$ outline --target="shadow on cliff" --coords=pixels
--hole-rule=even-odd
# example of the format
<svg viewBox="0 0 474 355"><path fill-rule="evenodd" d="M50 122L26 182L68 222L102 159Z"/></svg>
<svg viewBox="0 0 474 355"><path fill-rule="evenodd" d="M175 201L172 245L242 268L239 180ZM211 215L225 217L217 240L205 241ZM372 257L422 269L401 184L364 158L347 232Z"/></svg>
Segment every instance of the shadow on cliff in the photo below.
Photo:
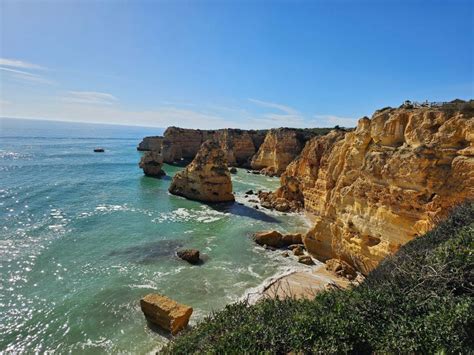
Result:
<svg viewBox="0 0 474 355"><path fill-rule="evenodd" d="M209 207L219 212L225 213L229 213L235 215L246 217L269 223L280 223L279 220L261 211L238 203L234 202L232 203L206 204Z"/></svg>

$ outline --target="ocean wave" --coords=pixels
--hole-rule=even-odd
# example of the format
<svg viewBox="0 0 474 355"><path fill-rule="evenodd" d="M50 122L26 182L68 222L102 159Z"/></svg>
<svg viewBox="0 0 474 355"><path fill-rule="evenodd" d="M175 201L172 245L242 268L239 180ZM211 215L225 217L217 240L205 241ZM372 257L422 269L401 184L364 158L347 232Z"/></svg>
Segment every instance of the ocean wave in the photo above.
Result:
<svg viewBox="0 0 474 355"><path fill-rule="evenodd" d="M179 208L174 210L170 212L164 212L159 214L159 216L153 219L152 222L157 223L175 222L179 222L196 221L202 223L210 223L218 221L225 217L229 215L229 213L221 212L212 209L208 207L203 205L199 209L195 209Z"/></svg>

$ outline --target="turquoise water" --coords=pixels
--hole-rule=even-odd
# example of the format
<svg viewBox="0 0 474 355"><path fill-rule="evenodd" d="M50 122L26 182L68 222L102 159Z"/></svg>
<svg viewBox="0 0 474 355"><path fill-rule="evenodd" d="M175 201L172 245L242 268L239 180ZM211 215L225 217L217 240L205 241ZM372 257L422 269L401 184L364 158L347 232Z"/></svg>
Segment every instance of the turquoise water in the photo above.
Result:
<svg viewBox="0 0 474 355"><path fill-rule="evenodd" d="M159 292L195 308L191 323L195 323L213 310L217 310L241 297L246 290L257 285L286 266L290 261L256 246L249 237L253 231L271 228L289 231L303 230L306 222L300 217L263 213L243 196L247 189L275 189L279 180L248 174L240 168L232 183L239 203L221 206L210 206L171 195L167 191L171 178L161 180L145 177L137 165L141 154L135 149L142 136L162 133L160 129L151 129L11 120L1 120L0 125L0 276L0 351L47 351L95 353L108 352L133 352L144 353L154 350L166 341L162 335L148 328L139 307L139 298L150 292ZM175 250L181 247L199 248L204 255L205 263L200 266L192 266L175 257ZM170 177L181 168L165 166L166 171ZM101 154L91 152L98 145L107 151Z"/></svg>

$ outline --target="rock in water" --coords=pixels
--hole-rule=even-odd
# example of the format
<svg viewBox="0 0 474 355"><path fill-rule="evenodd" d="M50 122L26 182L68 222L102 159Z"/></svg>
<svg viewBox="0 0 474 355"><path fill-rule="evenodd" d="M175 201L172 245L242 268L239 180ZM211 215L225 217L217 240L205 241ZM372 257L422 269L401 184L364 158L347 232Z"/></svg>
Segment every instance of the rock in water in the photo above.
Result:
<svg viewBox="0 0 474 355"><path fill-rule="evenodd" d="M175 175L169 188L169 192L173 194L185 197L189 199L207 202L229 202L235 200L232 191L232 183L229 171L227 165L226 155L216 142L210 140L203 143L195 158L186 168Z"/></svg>
<svg viewBox="0 0 474 355"><path fill-rule="evenodd" d="M177 252L177 256L182 259L192 264L198 264L200 261L200 254L199 250L195 249L183 249L185 250L180 250Z"/></svg>
<svg viewBox="0 0 474 355"><path fill-rule="evenodd" d="M307 265L314 265L314 263L312 259L309 255L303 255L298 257L298 262Z"/></svg>
<svg viewBox="0 0 474 355"><path fill-rule="evenodd" d="M235 167L231 167L229 170L230 173L233 174L237 174L238 171L237 170Z"/></svg>
<svg viewBox="0 0 474 355"><path fill-rule="evenodd" d="M149 322L169 331L174 335L186 327L193 311L193 308L179 303L165 296L156 293L154 294L148 294L140 300L140 306L146 318Z"/></svg>
<svg viewBox="0 0 474 355"><path fill-rule="evenodd" d="M284 246L283 239L283 237L281 233L275 230L271 230L273 231L266 231L255 233L254 236L255 242L260 245L265 245L276 248L280 248L280 247Z"/></svg>
<svg viewBox="0 0 474 355"><path fill-rule="evenodd" d="M146 151L142 157L140 162L139 167L143 169L145 175L153 177L161 177L167 174L161 169L163 164L163 160L162 156L159 152L153 151Z"/></svg>
<svg viewBox="0 0 474 355"><path fill-rule="evenodd" d="M269 246L275 248L280 248L294 244L300 244L302 247L302 234L298 233L283 234L275 230L265 231L255 233L253 236L256 243L263 246L264 245Z"/></svg>

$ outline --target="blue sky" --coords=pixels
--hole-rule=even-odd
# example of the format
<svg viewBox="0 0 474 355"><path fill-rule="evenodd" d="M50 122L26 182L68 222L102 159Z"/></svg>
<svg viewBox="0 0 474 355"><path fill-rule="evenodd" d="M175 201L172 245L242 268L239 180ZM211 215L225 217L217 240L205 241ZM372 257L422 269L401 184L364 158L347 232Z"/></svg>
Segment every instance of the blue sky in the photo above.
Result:
<svg viewBox="0 0 474 355"><path fill-rule="evenodd" d="M306 127L343 125L352 127L359 118L385 106L398 106L404 99L439 101L474 98L473 64L474 48L473 2L458 0L393 1L389 0L237 1L119 1L106 0L58 1L1 0L0 87L0 116L90 122L113 123L162 127L170 125L198 128L217 128L226 127L261 128L285 126Z"/></svg>

